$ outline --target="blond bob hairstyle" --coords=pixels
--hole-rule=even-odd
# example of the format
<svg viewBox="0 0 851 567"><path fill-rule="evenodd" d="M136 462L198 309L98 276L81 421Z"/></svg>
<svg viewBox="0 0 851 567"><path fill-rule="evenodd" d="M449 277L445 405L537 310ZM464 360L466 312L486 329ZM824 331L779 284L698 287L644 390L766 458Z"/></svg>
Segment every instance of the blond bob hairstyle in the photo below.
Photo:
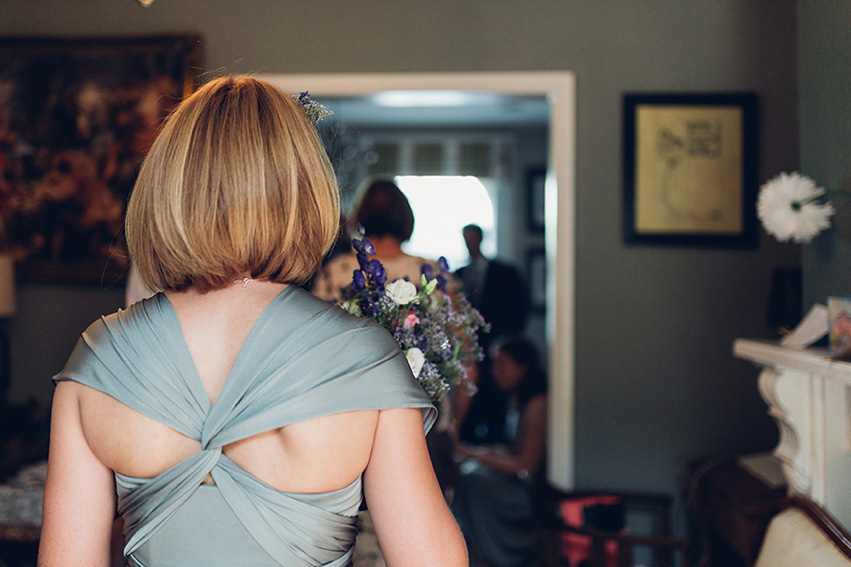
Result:
<svg viewBox="0 0 851 567"><path fill-rule="evenodd" d="M143 283L151 290L182 290L190 287L201 292L222 288L244 274L281 283L303 284L319 269L323 257L335 240L339 225L339 192L333 172L315 128L298 103L280 89L250 77L213 79L180 104L168 118L144 161L129 201L125 224L128 248Z"/></svg>

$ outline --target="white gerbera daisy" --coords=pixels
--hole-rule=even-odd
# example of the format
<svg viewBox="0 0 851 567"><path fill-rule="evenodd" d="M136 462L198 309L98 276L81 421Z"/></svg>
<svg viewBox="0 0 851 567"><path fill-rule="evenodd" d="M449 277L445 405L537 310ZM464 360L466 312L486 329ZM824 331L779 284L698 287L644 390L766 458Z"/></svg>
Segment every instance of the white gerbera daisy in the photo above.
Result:
<svg viewBox="0 0 851 567"><path fill-rule="evenodd" d="M836 212L830 202L821 203L817 201L825 195L825 189L816 186L813 180L796 172L791 174L782 173L767 182L761 187L757 204L757 214L766 231L782 243L791 239L797 243L809 243L816 235L830 226L830 218Z"/></svg>

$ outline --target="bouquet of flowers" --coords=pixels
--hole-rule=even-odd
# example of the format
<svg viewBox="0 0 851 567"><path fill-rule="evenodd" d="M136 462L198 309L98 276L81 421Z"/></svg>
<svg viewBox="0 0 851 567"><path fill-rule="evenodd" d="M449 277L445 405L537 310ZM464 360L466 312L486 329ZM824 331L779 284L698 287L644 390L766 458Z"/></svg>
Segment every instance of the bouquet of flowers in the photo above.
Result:
<svg viewBox="0 0 851 567"><path fill-rule="evenodd" d="M421 289L405 278L388 283L384 267L377 259L368 257L376 253L367 236L353 241L360 269L354 270L352 284L344 289L342 307L351 314L373 320L391 333L404 353L414 375L433 402L439 401L452 387L462 384L471 392L476 388L467 378L467 368L471 362L481 360L483 356L477 339L479 331L489 331L489 326L461 292L447 293L448 266L444 258L440 258L436 275L430 263L422 265Z"/></svg>

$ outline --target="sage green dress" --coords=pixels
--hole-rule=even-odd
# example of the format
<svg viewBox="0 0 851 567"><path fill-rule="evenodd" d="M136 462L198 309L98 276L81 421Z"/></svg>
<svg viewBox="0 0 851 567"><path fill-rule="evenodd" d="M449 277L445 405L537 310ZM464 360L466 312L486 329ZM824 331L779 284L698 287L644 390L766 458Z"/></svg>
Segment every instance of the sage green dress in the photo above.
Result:
<svg viewBox="0 0 851 567"><path fill-rule="evenodd" d="M222 447L241 439L307 419L344 411L406 407L422 409L426 432L433 423L437 412L411 373L405 358L390 334L370 321L358 318L291 285L269 304L251 331L215 404L211 403L190 356L176 314L163 293L94 322L82 336L63 370L53 380L71 380L90 386L200 442L202 451L154 478L135 478L115 473L119 515L124 519L127 563L133 567L350 566L356 533L358 510L362 500L362 478L334 492L309 494L279 492L239 467L222 452ZM201 484L209 472L216 484Z"/></svg>

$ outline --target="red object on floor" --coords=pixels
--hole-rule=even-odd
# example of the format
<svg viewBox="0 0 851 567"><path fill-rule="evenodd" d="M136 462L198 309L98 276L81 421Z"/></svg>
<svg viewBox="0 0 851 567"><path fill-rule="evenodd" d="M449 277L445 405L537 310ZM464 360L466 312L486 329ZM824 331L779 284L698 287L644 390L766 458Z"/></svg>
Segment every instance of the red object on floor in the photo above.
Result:
<svg viewBox="0 0 851 567"><path fill-rule="evenodd" d="M578 498L564 501L559 506L564 523L579 527L584 527L584 509L589 506L602 505L615 505L621 501L620 497L608 495L595 495L582 498ZM568 533L564 533L562 537L562 556L567 559L571 567L577 567L581 561L590 559L592 542L590 536ZM618 547L616 541L608 541L606 546L607 567L616 567Z"/></svg>

